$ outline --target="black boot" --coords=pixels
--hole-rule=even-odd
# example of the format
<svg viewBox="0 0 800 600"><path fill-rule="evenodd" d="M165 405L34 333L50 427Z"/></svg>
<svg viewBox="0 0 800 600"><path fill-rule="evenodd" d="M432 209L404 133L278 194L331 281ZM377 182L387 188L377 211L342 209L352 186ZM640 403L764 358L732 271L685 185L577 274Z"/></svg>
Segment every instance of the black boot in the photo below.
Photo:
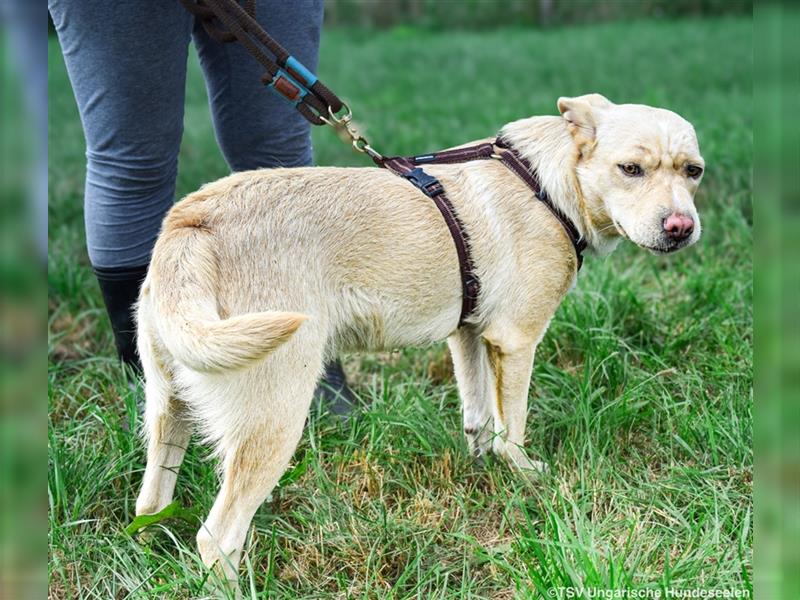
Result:
<svg viewBox="0 0 800 600"><path fill-rule="evenodd" d="M340 361L336 359L328 363L315 391L315 397L318 401L321 408L329 410L333 414L342 417L348 417L357 403L357 398L349 387Z"/></svg>
<svg viewBox="0 0 800 600"><path fill-rule="evenodd" d="M94 271L100 286L105 304L111 323L118 355L123 364L132 369L137 373L141 373L141 365L136 348L136 327L133 313L134 305L138 298L140 286L145 277L148 266L136 267L104 268L94 266Z"/></svg>

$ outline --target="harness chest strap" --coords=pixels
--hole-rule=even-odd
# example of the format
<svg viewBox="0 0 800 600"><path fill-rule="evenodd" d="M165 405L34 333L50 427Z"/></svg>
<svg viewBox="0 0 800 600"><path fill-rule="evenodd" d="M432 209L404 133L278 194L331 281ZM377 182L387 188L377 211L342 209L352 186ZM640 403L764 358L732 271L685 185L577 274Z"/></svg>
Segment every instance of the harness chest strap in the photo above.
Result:
<svg viewBox="0 0 800 600"><path fill-rule="evenodd" d="M525 158L520 155L502 139L498 138L494 143L484 143L468 147L409 157L395 157L374 159L377 164L408 180L433 201L443 216L457 251L462 287L462 305L458 325L462 326L475 309L480 291L480 281L476 273L470 250L468 235L440 181L427 173L418 165L427 164L451 164L483 159L499 159L508 168L523 180L534 193L535 197L544 204L562 225L576 251L577 271L581 268L583 260L582 253L587 246L574 223L555 206L540 185L536 172ZM496 153L496 147L501 149L500 155Z"/></svg>
<svg viewBox="0 0 800 600"><path fill-rule="evenodd" d="M404 157L383 158L381 166L406 179L419 189L432 200L442 215L454 242L458 257L462 287L462 305L458 324L460 328L475 309L480 291L480 283L475 271L469 245L469 238L459 218L440 181L424 172L421 168L416 166L412 159Z"/></svg>
<svg viewBox="0 0 800 600"><path fill-rule="evenodd" d="M502 163L520 177L533 192L536 198L543 203L558 220L564 229L576 253L577 265L577 270L581 269L583 262L583 252L587 246L587 242L582 236L572 220L568 217L557 207L553 203L546 191L542 189L536 171L525 158L499 137L495 142L496 146L503 149L499 156Z"/></svg>

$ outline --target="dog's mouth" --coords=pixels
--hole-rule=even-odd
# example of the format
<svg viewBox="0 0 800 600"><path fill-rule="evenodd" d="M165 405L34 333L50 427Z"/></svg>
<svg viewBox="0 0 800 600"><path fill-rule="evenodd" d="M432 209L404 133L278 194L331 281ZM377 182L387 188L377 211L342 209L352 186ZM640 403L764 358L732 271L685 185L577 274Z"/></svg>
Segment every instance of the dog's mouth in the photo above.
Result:
<svg viewBox="0 0 800 600"><path fill-rule="evenodd" d="M651 246L637 242L630 237L621 225L614 219L613 223L620 235L624 238L632 242L641 248L645 249L656 255L664 255L673 253L687 246L690 242L689 239L667 245L663 245Z"/></svg>
<svg viewBox="0 0 800 600"><path fill-rule="evenodd" d="M687 237L687 239L663 245L651 246L640 244L636 244L640 247L647 250L656 255L664 255L674 253L692 244L692 242Z"/></svg>
<svg viewBox="0 0 800 600"><path fill-rule="evenodd" d="M641 244L637 244L642 248L647 250L654 254L659 255L663 255L672 253L677 251L681 249L687 245L684 243L678 243L669 247L653 246L649 246Z"/></svg>

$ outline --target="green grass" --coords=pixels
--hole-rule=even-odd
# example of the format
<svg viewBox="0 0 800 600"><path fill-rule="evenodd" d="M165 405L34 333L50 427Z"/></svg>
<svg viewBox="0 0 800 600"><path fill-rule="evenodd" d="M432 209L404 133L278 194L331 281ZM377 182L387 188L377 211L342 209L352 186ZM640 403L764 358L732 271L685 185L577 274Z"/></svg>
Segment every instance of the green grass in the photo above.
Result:
<svg viewBox="0 0 800 600"><path fill-rule="evenodd" d="M292 598L399 598L536 597L553 587L752 588L752 263L751 259L752 43L749 19L661 22L639 22L535 32L515 29L478 33L327 31L324 38L320 71L324 81L348 99L377 149L389 153L417 153L490 135L504 122L533 114L553 114L557 96L599 91L617 101L648 103L674 109L695 124L708 167L698 200L705 232L698 245L674 257L657 258L626 245L605 261L589 257L577 285L560 308L538 352L531 389L527 439L530 453L551 463L553 472L535 483L524 482L496 461L480 467L469 459L460 429L459 403L444 346L348 358L348 368L365 408L344 427L327 415L313 414L289 472L253 521L243 579L245 595ZM113 358L111 336L83 246L81 199L84 159L80 126L57 45L51 44L49 439L50 588L52 598L196 598L207 575L194 552L194 528L178 521L154 527L151 540L139 544L122 533L131 520L144 463L135 393L128 390ZM192 60L178 187L182 195L227 172L214 142L197 62ZM177 499L203 514L211 507L218 483L206 448L192 446L178 482ZM320 164L367 164L326 130L315 131L316 155Z"/></svg>

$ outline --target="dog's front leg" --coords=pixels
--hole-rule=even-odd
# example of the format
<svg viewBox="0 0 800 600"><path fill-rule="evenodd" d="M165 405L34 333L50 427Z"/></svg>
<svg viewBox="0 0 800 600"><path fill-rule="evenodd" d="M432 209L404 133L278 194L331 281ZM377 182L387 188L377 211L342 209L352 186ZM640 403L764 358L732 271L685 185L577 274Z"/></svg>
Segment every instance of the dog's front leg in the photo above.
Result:
<svg viewBox="0 0 800 600"><path fill-rule="evenodd" d="M470 452L475 456L479 457L490 451L494 434L492 404L493 394L492 376L487 349L480 335L466 328L460 328L448 340L463 408L463 425Z"/></svg>
<svg viewBox="0 0 800 600"><path fill-rule="evenodd" d="M526 424L529 388L536 345L528 342L509 344L486 339L485 342L494 384L494 401L493 405L494 427L493 451L504 458L512 468L528 473L544 471L548 465L529 459L524 449L524 436Z"/></svg>

